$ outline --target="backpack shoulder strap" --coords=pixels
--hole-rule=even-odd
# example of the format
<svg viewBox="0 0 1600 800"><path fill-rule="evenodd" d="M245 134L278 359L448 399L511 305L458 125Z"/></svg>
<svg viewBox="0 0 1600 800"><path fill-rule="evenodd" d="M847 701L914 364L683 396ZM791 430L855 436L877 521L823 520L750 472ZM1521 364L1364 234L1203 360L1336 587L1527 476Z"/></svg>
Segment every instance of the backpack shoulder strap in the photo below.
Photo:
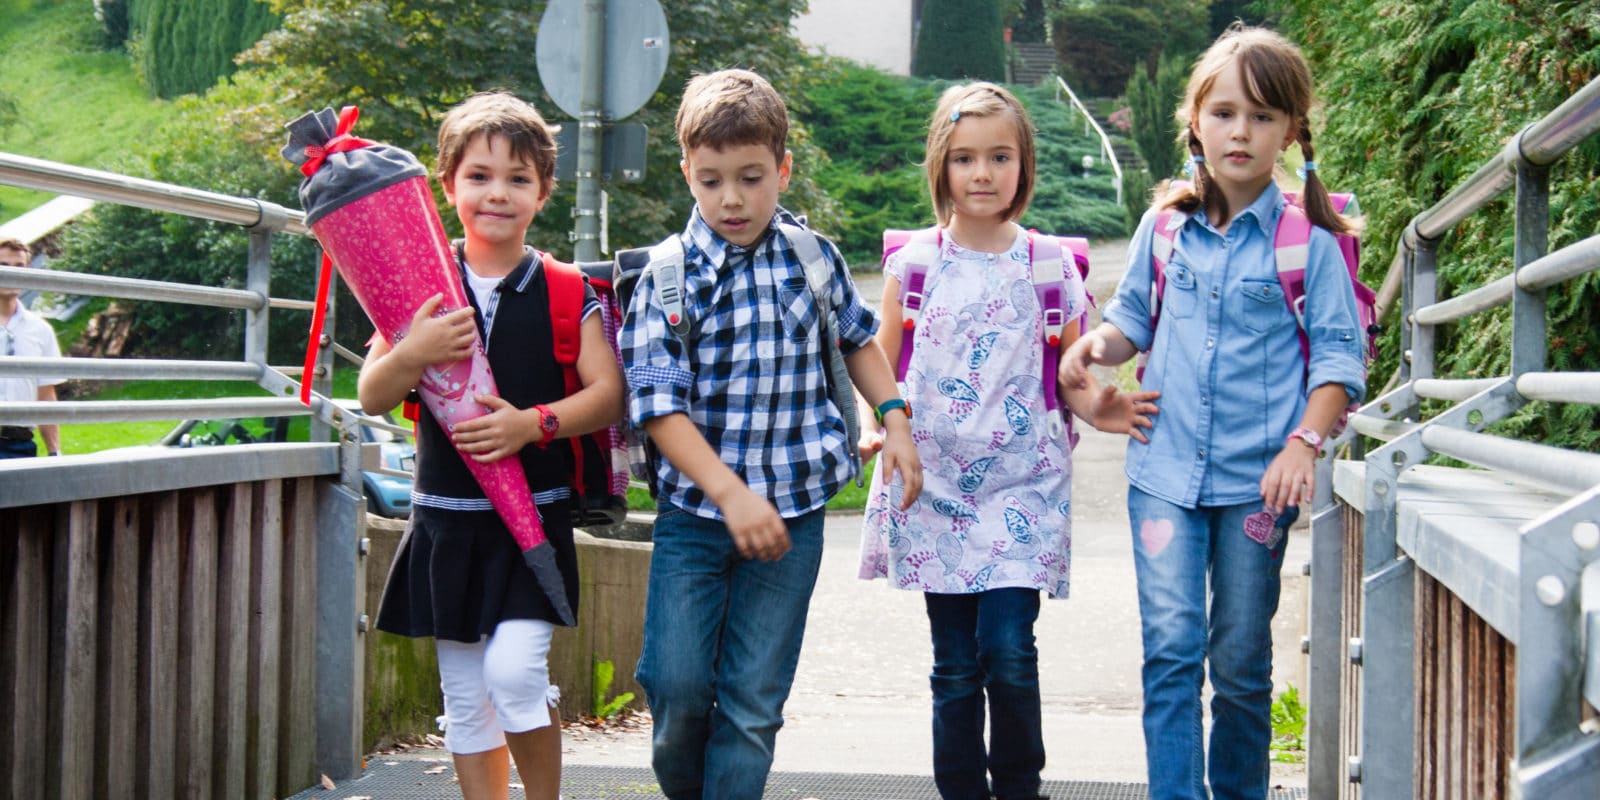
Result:
<svg viewBox="0 0 1600 800"><path fill-rule="evenodd" d="M1152 335L1158 326L1166 277L1165 270L1175 249L1177 233L1188 220L1189 215L1175 208L1166 208L1158 211L1152 227L1151 254L1151 275L1148 302L1150 328ZM1141 380L1149 357L1149 349L1139 355L1136 366L1136 377Z"/></svg>
<svg viewBox="0 0 1600 800"><path fill-rule="evenodd" d="M687 339L689 326L685 310L685 280L684 273L685 255L682 243L678 236L672 235L649 250L649 262L644 269L648 272L653 272L655 290L671 330L679 339Z"/></svg>
<svg viewBox="0 0 1600 800"><path fill-rule="evenodd" d="M1040 306L1042 321L1042 392L1048 416L1049 431L1052 436L1071 435L1069 420L1064 420L1059 408L1059 397L1054 385L1066 313L1064 259L1066 250L1055 236L1044 236L1030 230L1028 236L1031 277Z"/></svg>
<svg viewBox="0 0 1600 800"><path fill-rule="evenodd" d="M1302 208L1289 201L1284 207L1275 230L1273 243L1277 277L1287 303L1296 320L1302 354L1309 364L1310 349L1304 317L1305 289L1305 272L1308 262L1309 243L1313 224Z"/></svg>
<svg viewBox="0 0 1600 800"><path fill-rule="evenodd" d="M580 331L584 294L584 276L575 265L557 260L550 253L543 253L542 264L547 289L555 359L566 370L574 368L581 351L581 338Z"/></svg>
<svg viewBox="0 0 1600 800"><path fill-rule="evenodd" d="M831 398L838 407L844 421L851 463L858 486L865 481L857 444L861 438L853 385L843 356L836 313L832 300L834 264L823 249L817 235L803 226L780 221L778 230L790 243L801 263L818 309L824 366Z"/></svg>
<svg viewBox="0 0 1600 800"><path fill-rule="evenodd" d="M915 231L884 231L884 261L896 251L904 250L901 262L906 270L899 292L903 331L900 350L896 364L896 379L903 380L908 368L913 344L915 327L919 321L925 295L926 277L942 246L942 230L935 226Z"/></svg>

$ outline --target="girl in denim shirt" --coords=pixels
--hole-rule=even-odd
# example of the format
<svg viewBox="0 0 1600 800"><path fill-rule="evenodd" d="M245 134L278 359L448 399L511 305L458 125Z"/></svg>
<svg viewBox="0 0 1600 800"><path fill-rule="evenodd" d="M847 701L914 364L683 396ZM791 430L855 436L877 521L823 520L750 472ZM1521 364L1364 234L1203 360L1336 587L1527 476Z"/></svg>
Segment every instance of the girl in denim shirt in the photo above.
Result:
<svg viewBox="0 0 1600 800"><path fill-rule="evenodd" d="M1333 211L1326 189L1317 178L1307 116L1313 100L1312 76L1298 49L1273 31L1235 26L1197 61L1179 115L1194 165L1194 185L1174 185L1143 218L1132 244L1126 274L1100 325L1069 347L1060 367L1064 387L1085 385L1088 363L1119 364L1141 351L1150 354L1142 388L1162 391L1162 412L1146 442L1130 441L1126 468L1143 637L1144 726L1150 798L1207 798L1234 798L1264 798L1269 784L1272 618L1278 606L1285 531L1313 495L1313 467L1321 441L1349 403L1363 395L1364 374L1354 295L1333 232L1351 232L1353 224ZM1278 155L1298 143L1307 165L1304 210L1314 225L1308 248L1304 324L1310 345L1309 359L1299 350L1297 322L1279 287L1272 235L1287 202L1273 181ZM1157 216L1167 208L1179 211L1159 309L1152 308L1152 248ZM1201 695L1208 660L1213 692L1209 762L1203 737Z"/></svg>

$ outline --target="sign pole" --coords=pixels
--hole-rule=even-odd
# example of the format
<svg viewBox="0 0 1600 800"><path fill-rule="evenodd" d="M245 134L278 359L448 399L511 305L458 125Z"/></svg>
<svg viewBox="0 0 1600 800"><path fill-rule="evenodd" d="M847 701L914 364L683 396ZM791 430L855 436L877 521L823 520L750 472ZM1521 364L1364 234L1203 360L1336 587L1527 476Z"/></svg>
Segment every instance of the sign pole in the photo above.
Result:
<svg viewBox="0 0 1600 800"><path fill-rule="evenodd" d="M584 0L584 45L581 69L581 92L576 179L574 257L576 261L594 261L599 259L600 219L600 183L605 85L606 0Z"/></svg>

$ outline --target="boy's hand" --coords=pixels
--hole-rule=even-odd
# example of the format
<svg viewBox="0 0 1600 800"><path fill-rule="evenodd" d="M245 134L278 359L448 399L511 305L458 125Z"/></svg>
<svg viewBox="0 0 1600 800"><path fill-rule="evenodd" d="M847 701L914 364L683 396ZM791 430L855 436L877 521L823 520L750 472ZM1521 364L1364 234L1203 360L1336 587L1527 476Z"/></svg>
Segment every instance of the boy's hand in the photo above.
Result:
<svg viewBox="0 0 1600 800"><path fill-rule="evenodd" d="M530 423L524 412L498 396L478 395L473 400L492 410L488 414L457 424L451 435L452 441L458 449L480 463L491 463L518 453L526 446L542 439L542 432L536 423Z"/></svg>
<svg viewBox="0 0 1600 800"><path fill-rule="evenodd" d="M728 530L741 556L745 558L763 561L777 561L791 549L791 542L786 525L776 509L767 499L746 488L734 500L721 507Z"/></svg>
<svg viewBox="0 0 1600 800"><path fill-rule="evenodd" d="M457 362L471 357L477 341L477 330L474 309L469 305L440 316L433 316L443 301L442 293L429 298L415 312L406 335L394 345L394 352L418 370L436 364Z"/></svg>
<svg viewBox="0 0 1600 800"><path fill-rule="evenodd" d="M1091 330L1074 341L1060 357L1058 369L1058 381L1064 390L1082 389L1088 386L1089 378L1088 365L1102 363L1106 347L1105 339L1096 331Z"/></svg>
<svg viewBox="0 0 1600 800"><path fill-rule="evenodd" d="M1286 506L1298 506L1312 501L1315 487L1315 463L1318 451L1299 439L1291 439L1270 464L1261 482L1261 492L1265 505L1275 513L1281 514Z"/></svg>
<svg viewBox="0 0 1600 800"><path fill-rule="evenodd" d="M910 508L920 494L923 482L923 477L919 454L911 434L910 421L900 414L885 417L886 433L882 446L882 455L878 469L886 471L885 478L891 478L896 470L900 475L904 489L900 509L905 510Z"/></svg>
<svg viewBox="0 0 1600 800"><path fill-rule="evenodd" d="M1152 416L1160 412L1154 400L1159 399L1160 391L1145 391L1133 393L1123 393L1114 386L1106 385L1095 398L1091 412L1092 422L1097 429L1109 433L1126 434L1142 443L1148 443L1148 438L1140 428L1153 428Z"/></svg>

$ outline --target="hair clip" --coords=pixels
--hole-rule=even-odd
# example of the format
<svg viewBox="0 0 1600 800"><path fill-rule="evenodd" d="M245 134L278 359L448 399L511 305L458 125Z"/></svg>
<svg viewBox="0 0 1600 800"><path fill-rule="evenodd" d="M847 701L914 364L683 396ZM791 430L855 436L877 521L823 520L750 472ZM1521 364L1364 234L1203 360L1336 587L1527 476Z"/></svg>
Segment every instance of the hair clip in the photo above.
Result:
<svg viewBox="0 0 1600 800"><path fill-rule="evenodd" d="M1196 164L1200 164L1205 162L1205 157L1201 154L1191 154L1191 162Z"/></svg>
<svg viewBox="0 0 1600 800"><path fill-rule="evenodd" d="M1200 154L1192 154L1189 161L1183 165L1183 170L1186 176L1193 178L1200 165L1205 162L1204 156Z"/></svg>
<svg viewBox="0 0 1600 800"><path fill-rule="evenodd" d="M950 121L953 123L959 121L962 112L958 109L951 111L950 117Z"/></svg>
<svg viewBox="0 0 1600 800"><path fill-rule="evenodd" d="M1296 171L1299 178L1303 180L1306 179L1308 173L1316 172L1318 167L1315 161L1305 161Z"/></svg>

